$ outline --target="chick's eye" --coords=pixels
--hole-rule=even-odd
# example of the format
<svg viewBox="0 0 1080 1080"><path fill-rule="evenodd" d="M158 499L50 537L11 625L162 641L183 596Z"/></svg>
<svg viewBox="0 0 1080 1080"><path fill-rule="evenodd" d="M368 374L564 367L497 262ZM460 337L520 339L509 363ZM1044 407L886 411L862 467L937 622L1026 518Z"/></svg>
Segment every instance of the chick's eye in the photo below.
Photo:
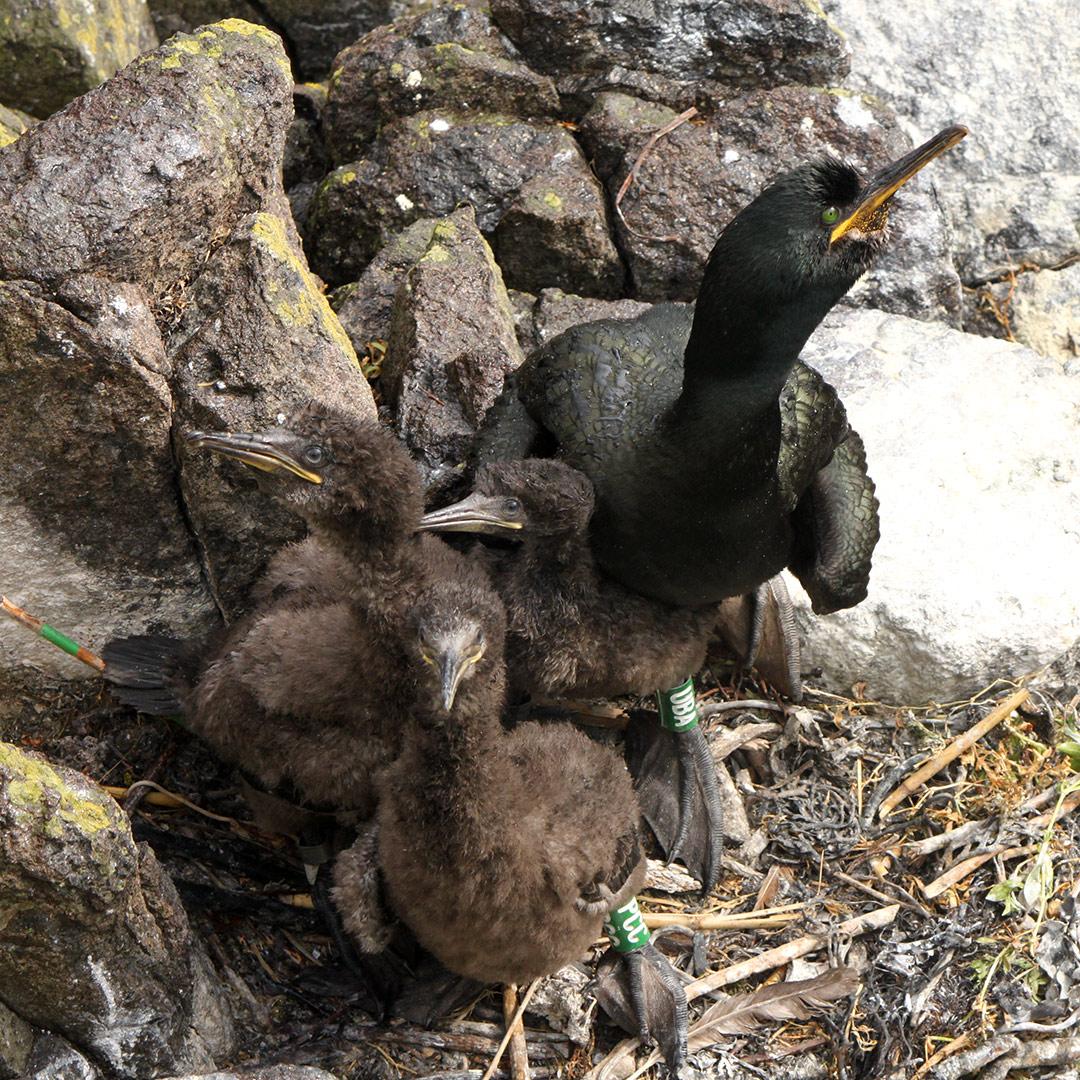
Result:
<svg viewBox="0 0 1080 1080"><path fill-rule="evenodd" d="M304 459L308 464L317 465L323 461L324 457L324 452L320 446L312 445L307 448L304 453Z"/></svg>
<svg viewBox="0 0 1080 1080"><path fill-rule="evenodd" d="M521 504L519 500L515 498L507 498L504 504L505 508L508 512L515 513L521 509Z"/></svg>
<svg viewBox="0 0 1080 1080"><path fill-rule="evenodd" d="M839 219L840 215L839 208L832 206L824 210L821 215L821 220L826 224L830 225L835 224Z"/></svg>

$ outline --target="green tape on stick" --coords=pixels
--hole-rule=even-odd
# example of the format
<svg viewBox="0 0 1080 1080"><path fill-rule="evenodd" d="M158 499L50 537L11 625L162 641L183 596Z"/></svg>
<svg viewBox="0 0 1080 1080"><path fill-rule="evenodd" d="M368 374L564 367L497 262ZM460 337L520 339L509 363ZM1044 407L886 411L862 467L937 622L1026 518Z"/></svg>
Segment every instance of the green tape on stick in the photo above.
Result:
<svg viewBox="0 0 1080 1080"><path fill-rule="evenodd" d="M666 729L676 732L686 732L697 726L700 720L692 676L681 684L673 688L656 692L661 726Z"/></svg>
<svg viewBox="0 0 1080 1080"><path fill-rule="evenodd" d="M80 645L48 624L42 623L40 631L40 635L44 638L72 656L79 656L80 652Z"/></svg>
<svg viewBox="0 0 1080 1080"><path fill-rule="evenodd" d="M651 940L651 936L638 905L636 898L631 898L626 904L610 912L604 926L604 930L616 951L622 953L633 952L649 944Z"/></svg>

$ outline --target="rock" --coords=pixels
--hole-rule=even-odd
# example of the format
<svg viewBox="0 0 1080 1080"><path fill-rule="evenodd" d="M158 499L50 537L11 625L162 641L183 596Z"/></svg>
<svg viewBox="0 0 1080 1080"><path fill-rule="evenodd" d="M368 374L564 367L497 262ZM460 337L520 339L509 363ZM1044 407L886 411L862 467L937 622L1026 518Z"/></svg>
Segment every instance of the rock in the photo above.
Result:
<svg viewBox="0 0 1080 1080"><path fill-rule="evenodd" d="M69 1042L50 1032L42 1032L37 1036L24 1074L20 1075L20 1080L83 1080L100 1080L102 1074L89 1059L73 1047Z"/></svg>
<svg viewBox="0 0 1080 1080"><path fill-rule="evenodd" d="M564 1033L578 1046L588 1046L593 1035L592 1020L594 1005L589 986L591 979L576 965L568 965L558 971L539 980L530 1002L529 1012L544 1018L553 1030Z"/></svg>
<svg viewBox="0 0 1080 1080"><path fill-rule="evenodd" d="M94 649L114 635L152 628L191 635L209 629L215 614L178 498L170 442L173 400L167 380L169 364L146 297L139 287L89 275L72 277L54 292L32 282L0 281L0 454L6 464L0 474L0 579L14 600ZM70 677L87 675L87 668L5 619L0 624L4 667L21 664Z"/></svg>
<svg viewBox="0 0 1080 1080"><path fill-rule="evenodd" d="M48 116L76 97L99 85L140 53L156 46L157 40L145 0L36 0L28 4L20 0L0 0L0 101L38 116Z"/></svg>
<svg viewBox="0 0 1080 1080"><path fill-rule="evenodd" d="M389 124L362 159L331 172L317 194L309 224L313 267L326 280L336 284L355 279L377 251L390 237L421 216L447 216L462 202L472 203L481 230L489 235L527 188L559 201L558 224L532 230L542 242L530 258L562 268L567 278L549 283L585 290L603 276L598 266L614 267L617 256L609 238L605 255L603 237L607 230L606 210L601 191L572 135L559 124L486 114L467 115L436 111L418 114ZM519 283L508 273L509 285L528 288L529 283ZM580 230L586 235L578 242L571 234Z"/></svg>
<svg viewBox="0 0 1080 1080"><path fill-rule="evenodd" d="M34 118L23 112L0 105L0 149L12 142L37 122Z"/></svg>
<svg viewBox="0 0 1080 1080"><path fill-rule="evenodd" d="M693 79L712 79L740 85L758 86L792 82L818 84L834 82L846 74L849 64L848 47L817 5L794 0L660 0L640 4L629 0L603 0L585 5L575 0L491 0L492 17L538 71L550 72L601 70L618 65Z"/></svg>
<svg viewBox="0 0 1080 1080"><path fill-rule="evenodd" d="M288 61L275 34L232 19L189 36L177 36L156 51L144 55L98 90L31 130L0 152L0 199L8 209L0 217L0 278L24 278L49 284L75 273L100 272L117 280L138 281L155 304L176 299L204 261L209 248L280 188L280 172L286 130L291 117L292 84Z"/></svg>
<svg viewBox="0 0 1080 1080"><path fill-rule="evenodd" d="M323 116L327 99L327 86L322 83L306 83L295 86L293 96L294 118L289 128L284 153L283 169L284 185L287 191L300 183L320 180L331 168L323 137Z"/></svg>
<svg viewBox="0 0 1080 1080"><path fill-rule="evenodd" d="M292 1065L270 1065L235 1071L217 1072L206 1074L191 1074L180 1077L167 1077L162 1080L338 1080L335 1075L317 1067Z"/></svg>
<svg viewBox="0 0 1080 1080"><path fill-rule="evenodd" d="M936 164L934 182L951 221L957 264L964 282L972 285L1026 261L1051 266L1080 250L1076 221L1080 218L1080 130L1076 123L1074 66L1062 60L1075 45L1076 5L1074 0L1046 0L1035 18L1024 5L1009 5L988 18L986 8L973 0L960 0L944 9L933 3L882 6L871 0L826 0L826 6L853 45L851 85L876 94L896 110L909 134L918 139L953 122L969 123L973 134ZM1033 139L1017 139L1017 131L1033 131Z"/></svg>
<svg viewBox="0 0 1080 1080"><path fill-rule="evenodd" d="M691 299L695 297L707 256L724 225L780 172L825 153L837 154L864 169L877 168L910 147L890 114L872 101L841 90L822 90L791 86L739 95L703 122L684 123L672 130L644 159L621 205L624 221L617 221L617 234L639 299ZM904 188L903 205L894 212L894 241L853 295L860 302L920 317L958 321L960 305L959 283L949 260L943 222L922 176ZM652 134L677 119L673 110L617 94L602 94L581 123L581 138L612 198Z"/></svg>
<svg viewBox="0 0 1080 1080"><path fill-rule="evenodd" d="M216 252L188 291L183 315L170 341L176 371L177 421L180 428L254 430L269 427L309 400L331 404L358 418L375 416L374 401L350 341L304 261L291 227L283 217L264 211L245 218ZM257 491L253 473L231 461L206 454L193 456L179 439L175 450L181 466L181 487L190 522L204 559L204 569L219 606L230 616L243 610L247 592L273 550L304 532L300 522Z"/></svg>
<svg viewBox="0 0 1080 1080"><path fill-rule="evenodd" d="M370 363L381 363L389 333L395 299L407 272L421 257L427 249L438 218L421 218L408 226L381 248L357 281L341 287L331 294L330 302L349 337L358 356Z"/></svg>
<svg viewBox="0 0 1080 1080"><path fill-rule="evenodd" d="M444 491L457 478L469 455L473 439L488 409L501 391L506 374L523 363L524 356L516 340L513 317L500 272L478 228L472 209L466 206L438 224L423 256L410 270L396 300L381 384L388 403L395 408L399 433L419 461L430 490Z"/></svg>
<svg viewBox="0 0 1080 1080"><path fill-rule="evenodd" d="M505 42L483 9L453 3L376 29L340 53L334 63L327 116L327 137L336 164L354 161L382 126L396 119L429 110L463 108L526 118L557 115L560 101L551 79L537 74L510 55Z"/></svg>
<svg viewBox="0 0 1080 1080"><path fill-rule="evenodd" d="M573 325L606 318L627 319L635 318L650 308L649 304L629 299L614 301L600 300L568 294L559 289L544 289L540 294L534 315L534 332L537 345L542 345Z"/></svg>
<svg viewBox="0 0 1080 1080"><path fill-rule="evenodd" d="M833 312L802 353L840 392L852 423L863 437L881 505L881 540L875 554L868 599L854 609L812 618L802 596L803 666L824 668L826 687L843 691L864 680L870 697L909 704L964 698L998 678L1014 678L1049 663L1080 637L1080 597L1064 583L1080 559L1080 381L1061 373L1057 364L1021 347L875 311Z"/></svg>
<svg viewBox="0 0 1080 1080"><path fill-rule="evenodd" d="M965 330L999 337L1007 336L1004 319L1015 340L1047 356L1069 361L1080 355L1080 263L1060 269L1029 270L980 287L977 291L977 307L968 306ZM1001 318L993 317L996 310Z"/></svg>
<svg viewBox="0 0 1080 1080"><path fill-rule="evenodd" d="M78 772L51 766L43 757L0 743L0 893L5 899L5 925L0 947L0 983L5 1001L26 1021L57 1033L110 1074L131 1078L215 1068L215 1057L230 1053L234 1038L222 988L191 934L180 900L148 847L134 843L127 818L118 804Z"/></svg>
<svg viewBox="0 0 1080 1080"><path fill-rule="evenodd" d="M0 1002L0 1080L15 1080L26 1070L34 1040L33 1031L28 1024Z"/></svg>
<svg viewBox="0 0 1080 1080"><path fill-rule="evenodd" d="M537 297L530 293L508 288L507 292L515 328L515 334L524 354L527 355L537 344L534 334L534 311L537 301Z"/></svg>
<svg viewBox="0 0 1080 1080"><path fill-rule="evenodd" d="M177 33L189 33L205 25L231 18L241 19L254 24L266 24L266 19L255 4L246 0L146 0L159 40L163 41Z"/></svg>

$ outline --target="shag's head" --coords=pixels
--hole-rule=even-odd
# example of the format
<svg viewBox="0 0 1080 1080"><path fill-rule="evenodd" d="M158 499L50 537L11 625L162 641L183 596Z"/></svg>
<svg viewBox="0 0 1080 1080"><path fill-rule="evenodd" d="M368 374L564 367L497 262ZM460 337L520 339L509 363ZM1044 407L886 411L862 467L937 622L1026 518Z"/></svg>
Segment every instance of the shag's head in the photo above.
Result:
<svg viewBox="0 0 1080 1080"><path fill-rule="evenodd" d="M888 240L889 212L893 195L928 163L965 137L967 129L955 125L942 131L916 149L889 164L865 181L854 167L830 157L798 167L778 178L732 220L714 247L703 288L706 292L710 277L717 279L717 288L738 292L738 283L781 302L811 290L819 290L832 304L866 271Z"/></svg>
<svg viewBox="0 0 1080 1080"><path fill-rule="evenodd" d="M458 503L426 514L421 521L420 529L439 531L459 531L491 534L508 539L524 539L526 535L539 537L583 535L593 511L594 493L592 484L584 474L555 459L528 459L495 463L479 469L472 494Z"/></svg>
<svg viewBox="0 0 1080 1080"><path fill-rule="evenodd" d="M497 595L489 588L472 581L443 581L432 586L421 595L413 609L414 642L417 660L425 674L421 678L421 693L429 692L435 715L450 713L462 683L488 672L502 662L505 615Z"/></svg>
<svg viewBox="0 0 1080 1080"><path fill-rule="evenodd" d="M189 432L184 436L189 445L238 460L258 471L263 485L274 497L313 524L389 528L404 518L412 529L422 510L422 496L418 472L403 445L374 421L358 420L326 405L310 404L293 413L282 425L260 432Z"/></svg>

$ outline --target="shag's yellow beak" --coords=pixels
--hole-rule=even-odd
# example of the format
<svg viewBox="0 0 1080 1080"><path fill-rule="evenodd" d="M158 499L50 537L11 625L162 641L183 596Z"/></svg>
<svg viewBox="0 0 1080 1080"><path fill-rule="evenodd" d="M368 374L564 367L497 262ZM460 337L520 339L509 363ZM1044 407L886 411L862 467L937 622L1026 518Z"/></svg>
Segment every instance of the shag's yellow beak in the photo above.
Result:
<svg viewBox="0 0 1080 1080"><path fill-rule="evenodd" d="M857 229L865 233L876 232L884 226L887 213L886 204L898 189L935 158L960 142L969 132L964 126L952 126L940 132L923 144L881 170L869 180L851 213L834 226L830 234L830 245L834 244L852 230Z"/></svg>
<svg viewBox="0 0 1080 1080"><path fill-rule="evenodd" d="M296 438L284 429L275 429L269 432L259 434L239 432L209 432L193 431L185 434L185 439L190 445L236 459L254 468L270 473L285 470L310 483L319 484L323 482L322 476L301 464L290 450Z"/></svg>

